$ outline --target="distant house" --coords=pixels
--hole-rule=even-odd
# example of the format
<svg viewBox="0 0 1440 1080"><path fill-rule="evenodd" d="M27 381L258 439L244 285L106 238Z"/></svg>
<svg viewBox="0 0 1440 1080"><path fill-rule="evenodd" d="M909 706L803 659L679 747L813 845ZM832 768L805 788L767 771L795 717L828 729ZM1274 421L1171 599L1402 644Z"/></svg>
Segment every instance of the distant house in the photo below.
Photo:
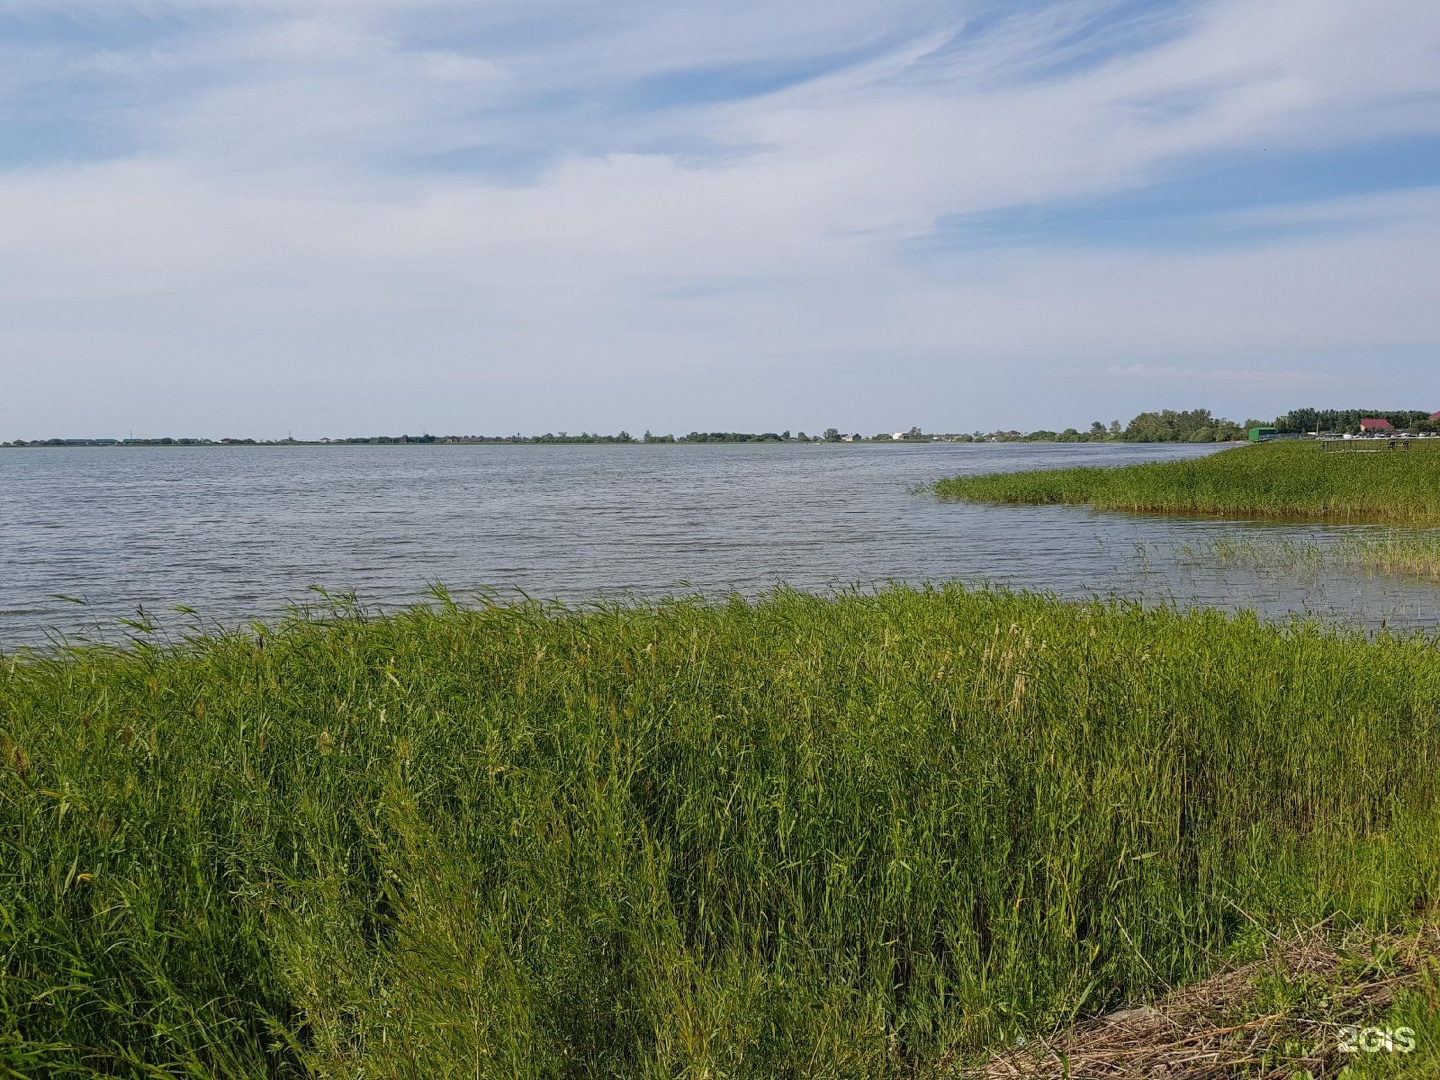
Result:
<svg viewBox="0 0 1440 1080"><path fill-rule="evenodd" d="M1435 413L1431 414L1430 419L1432 421L1440 421L1440 411Z"/></svg>
<svg viewBox="0 0 1440 1080"><path fill-rule="evenodd" d="M1361 418L1360 423L1361 433L1389 434L1394 432L1394 427L1389 421L1381 418Z"/></svg>

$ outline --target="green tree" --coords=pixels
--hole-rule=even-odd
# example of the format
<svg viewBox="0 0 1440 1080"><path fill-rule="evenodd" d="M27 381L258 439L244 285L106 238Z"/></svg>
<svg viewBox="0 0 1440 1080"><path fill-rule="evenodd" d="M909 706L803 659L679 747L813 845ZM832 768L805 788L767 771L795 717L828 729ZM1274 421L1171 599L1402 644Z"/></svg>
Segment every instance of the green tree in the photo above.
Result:
<svg viewBox="0 0 1440 1080"><path fill-rule="evenodd" d="M1231 421L1213 417L1209 410L1178 411L1166 409L1159 412L1140 413L1126 426L1123 436L1127 441L1148 442L1212 442L1222 438L1230 438L1239 432L1238 426Z"/></svg>

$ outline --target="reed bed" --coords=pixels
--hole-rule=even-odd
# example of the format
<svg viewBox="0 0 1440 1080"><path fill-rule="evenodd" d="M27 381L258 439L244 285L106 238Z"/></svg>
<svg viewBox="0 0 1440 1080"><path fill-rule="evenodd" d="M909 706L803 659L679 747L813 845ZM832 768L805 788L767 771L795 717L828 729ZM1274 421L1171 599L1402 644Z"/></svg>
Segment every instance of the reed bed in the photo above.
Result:
<svg viewBox="0 0 1440 1080"><path fill-rule="evenodd" d="M1102 510L1264 518L1310 519L1340 522L1380 522L1421 526L1440 524L1440 449L1423 442L1410 451L1324 453L1320 443L1296 441L1242 447L1191 460L1102 468L1089 467L987 474L943 479L932 486L938 497L999 503L1087 505Z"/></svg>
<svg viewBox="0 0 1440 1080"><path fill-rule="evenodd" d="M997 1048L1203 977L1253 928L1328 921L1387 931L1440 898L1440 656L1428 640L1352 636L1307 625L947 587L822 598L783 591L753 603L672 602L592 608L450 603L370 619L348 604L243 633L204 634L182 643L8 657L0 663L0 1075L168 1077L888 1077L941 1075L980 1064Z"/></svg>
<svg viewBox="0 0 1440 1080"><path fill-rule="evenodd" d="M1427 532L1407 533L1401 532L1388 535L1366 535L1346 537L1326 543L1309 540L1264 537L1220 538L1195 545L1184 545L1176 553L1182 561L1237 566L1278 573L1326 574L1341 571L1382 574L1440 582L1440 534Z"/></svg>
<svg viewBox="0 0 1440 1080"><path fill-rule="evenodd" d="M1377 572L1401 575L1440 582L1440 535L1398 536L1358 543L1347 552L1359 565Z"/></svg>

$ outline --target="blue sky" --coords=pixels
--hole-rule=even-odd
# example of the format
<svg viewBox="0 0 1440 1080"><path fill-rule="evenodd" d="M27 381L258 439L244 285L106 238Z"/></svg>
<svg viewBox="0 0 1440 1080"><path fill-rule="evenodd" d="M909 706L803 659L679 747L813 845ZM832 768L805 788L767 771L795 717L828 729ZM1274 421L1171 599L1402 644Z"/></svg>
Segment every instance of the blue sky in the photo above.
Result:
<svg viewBox="0 0 1440 1080"><path fill-rule="evenodd" d="M758 3L376 0L0 0L0 439L82 434L331 435L384 431L820 429L1052 427L1125 417L1142 408L1205 406L1243 420L1302 404L1440 407L1440 6L1429 0L1194 0L1190 2L851 0Z"/></svg>

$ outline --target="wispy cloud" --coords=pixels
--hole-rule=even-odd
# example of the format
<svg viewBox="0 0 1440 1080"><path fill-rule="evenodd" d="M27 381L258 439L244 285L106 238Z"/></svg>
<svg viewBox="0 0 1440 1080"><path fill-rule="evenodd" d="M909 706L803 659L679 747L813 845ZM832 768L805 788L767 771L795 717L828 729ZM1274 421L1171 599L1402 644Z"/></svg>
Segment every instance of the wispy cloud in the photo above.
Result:
<svg viewBox="0 0 1440 1080"><path fill-rule="evenodd" d="M1192 393L1345 392L1343 383L1244 382L1246 352L1440 346L1440 175L1431 175L1440 133L1440 10L1428 0L1218 0L1160 3L1078 0L1018 5L927 0L701 4L632 0L596 8L566 0L297 2L0 0L0 373L27 370L25 396L0 398L0 427L55 428L86 392L98 416L109 384L149 380L157 417L195 409L195 397L164 386L271 385L295 376L354 395L403 373L418 385L535 377L593 380L779 365L870 370L877 386L895 365L947 365L1001 387L1006 366L1114 355L1117 370L1199 370ZM556 416L555 426L642 425L619 391L587 395L588 414ZM677 388L668 401L677 425L746 421L714 416ZM509 426L452 398L432 405L459 427ZM786 422L804 404L755 401L750 423ZM851 424L885 426L856 379ZM958 401L936 426L984 424ZM1206 364L1165 360L1212 349ZM916 408L940 408L917 388Z"/></svg>

